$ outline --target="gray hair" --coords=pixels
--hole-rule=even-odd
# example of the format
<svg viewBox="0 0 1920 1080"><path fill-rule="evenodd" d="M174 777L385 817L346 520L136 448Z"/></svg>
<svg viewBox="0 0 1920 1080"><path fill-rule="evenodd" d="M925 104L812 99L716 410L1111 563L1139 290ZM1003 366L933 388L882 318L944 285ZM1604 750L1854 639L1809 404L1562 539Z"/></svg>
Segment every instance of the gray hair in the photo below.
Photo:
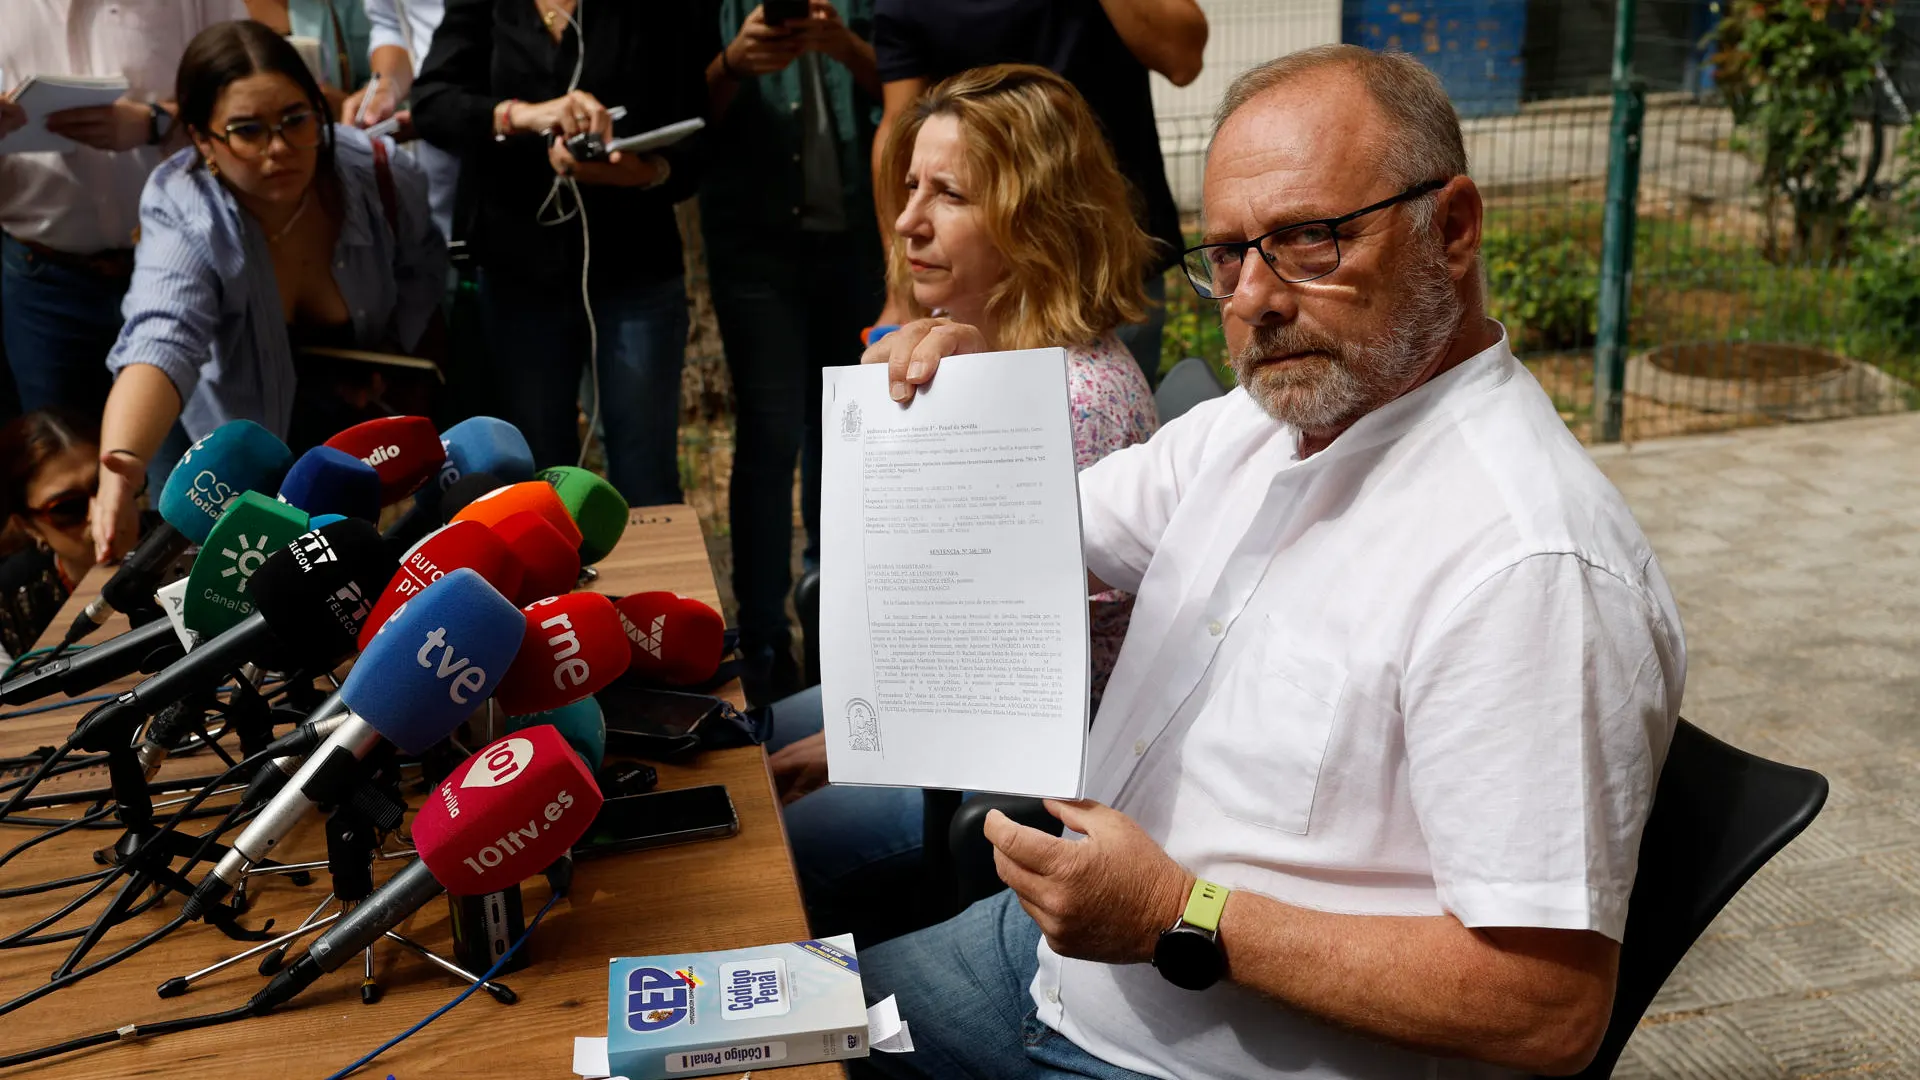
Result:
<svg viewBox="0 0 1920 1080"><path fill-rule="evenodd" d="M1405 51L1376 52L1353 44L1328 44L1294 52L1248 70L1233 81L1217 109L1213 129L1214 138L1236 112L1268 91L1319 70L1344 68L1355 73L1386 117L1390 130L1380 146L1374 148L1373 166L1402 190L1430 179L1446 179L1468 173L1468 161L1458 115L1438 76ZM1417 199L1410 207L1416 225L1424 228L1432 222L1433 199Z"/></svg>

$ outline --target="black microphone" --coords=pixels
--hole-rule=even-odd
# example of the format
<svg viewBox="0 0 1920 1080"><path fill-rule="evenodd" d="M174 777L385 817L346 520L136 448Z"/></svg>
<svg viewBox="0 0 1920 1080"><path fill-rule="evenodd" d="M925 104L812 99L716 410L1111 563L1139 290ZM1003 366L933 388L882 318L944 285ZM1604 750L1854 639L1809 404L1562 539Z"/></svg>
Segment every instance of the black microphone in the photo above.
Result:
<svg viewBox="0 0 1920 1080"><path fill-rule="evenodd" d="M185 651L169 619L162 617L128 631L75 655L58 657L0 685L0 704L11 706L26 704L59 692L75 695L137 672L152 673L179 658Z"/></svg>

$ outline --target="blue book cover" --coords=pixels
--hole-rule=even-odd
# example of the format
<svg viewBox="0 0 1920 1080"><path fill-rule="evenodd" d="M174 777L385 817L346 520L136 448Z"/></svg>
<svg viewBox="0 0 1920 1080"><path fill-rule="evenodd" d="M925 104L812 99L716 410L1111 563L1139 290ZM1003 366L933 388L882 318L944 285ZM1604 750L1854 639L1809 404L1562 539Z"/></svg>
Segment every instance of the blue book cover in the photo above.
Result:
<svg viewBox="0 0 1920 1080"><path fill-rule="evenodd" d="M612 1075L633 1080L658 1080L865 1057L869 1051L866 1007L852 935L740 949L610 961L608 1061Z"/></svg>

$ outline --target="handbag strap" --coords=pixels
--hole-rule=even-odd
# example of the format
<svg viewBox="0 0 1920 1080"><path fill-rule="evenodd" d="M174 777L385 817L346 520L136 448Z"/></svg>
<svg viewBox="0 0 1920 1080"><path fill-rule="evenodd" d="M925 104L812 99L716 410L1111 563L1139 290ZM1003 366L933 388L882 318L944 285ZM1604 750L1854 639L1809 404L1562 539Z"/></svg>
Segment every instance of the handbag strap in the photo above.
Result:
<svg viewBox="0 0 1920 1080"><path fill-rule="evenodd" d="M398 220L397 197L389 155L384 138L377 137L371 140L378 190L385 218L392 234L398 239Z"/></svg>

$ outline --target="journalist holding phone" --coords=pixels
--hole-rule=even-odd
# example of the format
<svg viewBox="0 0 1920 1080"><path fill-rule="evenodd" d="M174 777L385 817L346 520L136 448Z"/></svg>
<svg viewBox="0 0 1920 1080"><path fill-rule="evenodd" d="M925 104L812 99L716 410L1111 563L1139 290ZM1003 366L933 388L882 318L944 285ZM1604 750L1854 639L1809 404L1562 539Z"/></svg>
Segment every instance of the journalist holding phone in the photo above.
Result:
<svg viewBox="0 0 1920 1080"><path fill-rule="evenodd" d="M456 222L476 263L490 357L484 382L497 396L492 409L525 432L537 462L570 463L578 457L579 388L594 333L610 480L634 506L679 502L677 439L680 377L688 322L681 244L672 205L693 193L701 177L702 135L642 155L616 154L603 161L578 161L564 139L588 131L605 139L636 134L707 114L706 65L721 43L706 5L608 0L450 0L413 91L415 129L426 140L460 155L464 164ZM583 292L591 301L591 333Z"/></svg>

